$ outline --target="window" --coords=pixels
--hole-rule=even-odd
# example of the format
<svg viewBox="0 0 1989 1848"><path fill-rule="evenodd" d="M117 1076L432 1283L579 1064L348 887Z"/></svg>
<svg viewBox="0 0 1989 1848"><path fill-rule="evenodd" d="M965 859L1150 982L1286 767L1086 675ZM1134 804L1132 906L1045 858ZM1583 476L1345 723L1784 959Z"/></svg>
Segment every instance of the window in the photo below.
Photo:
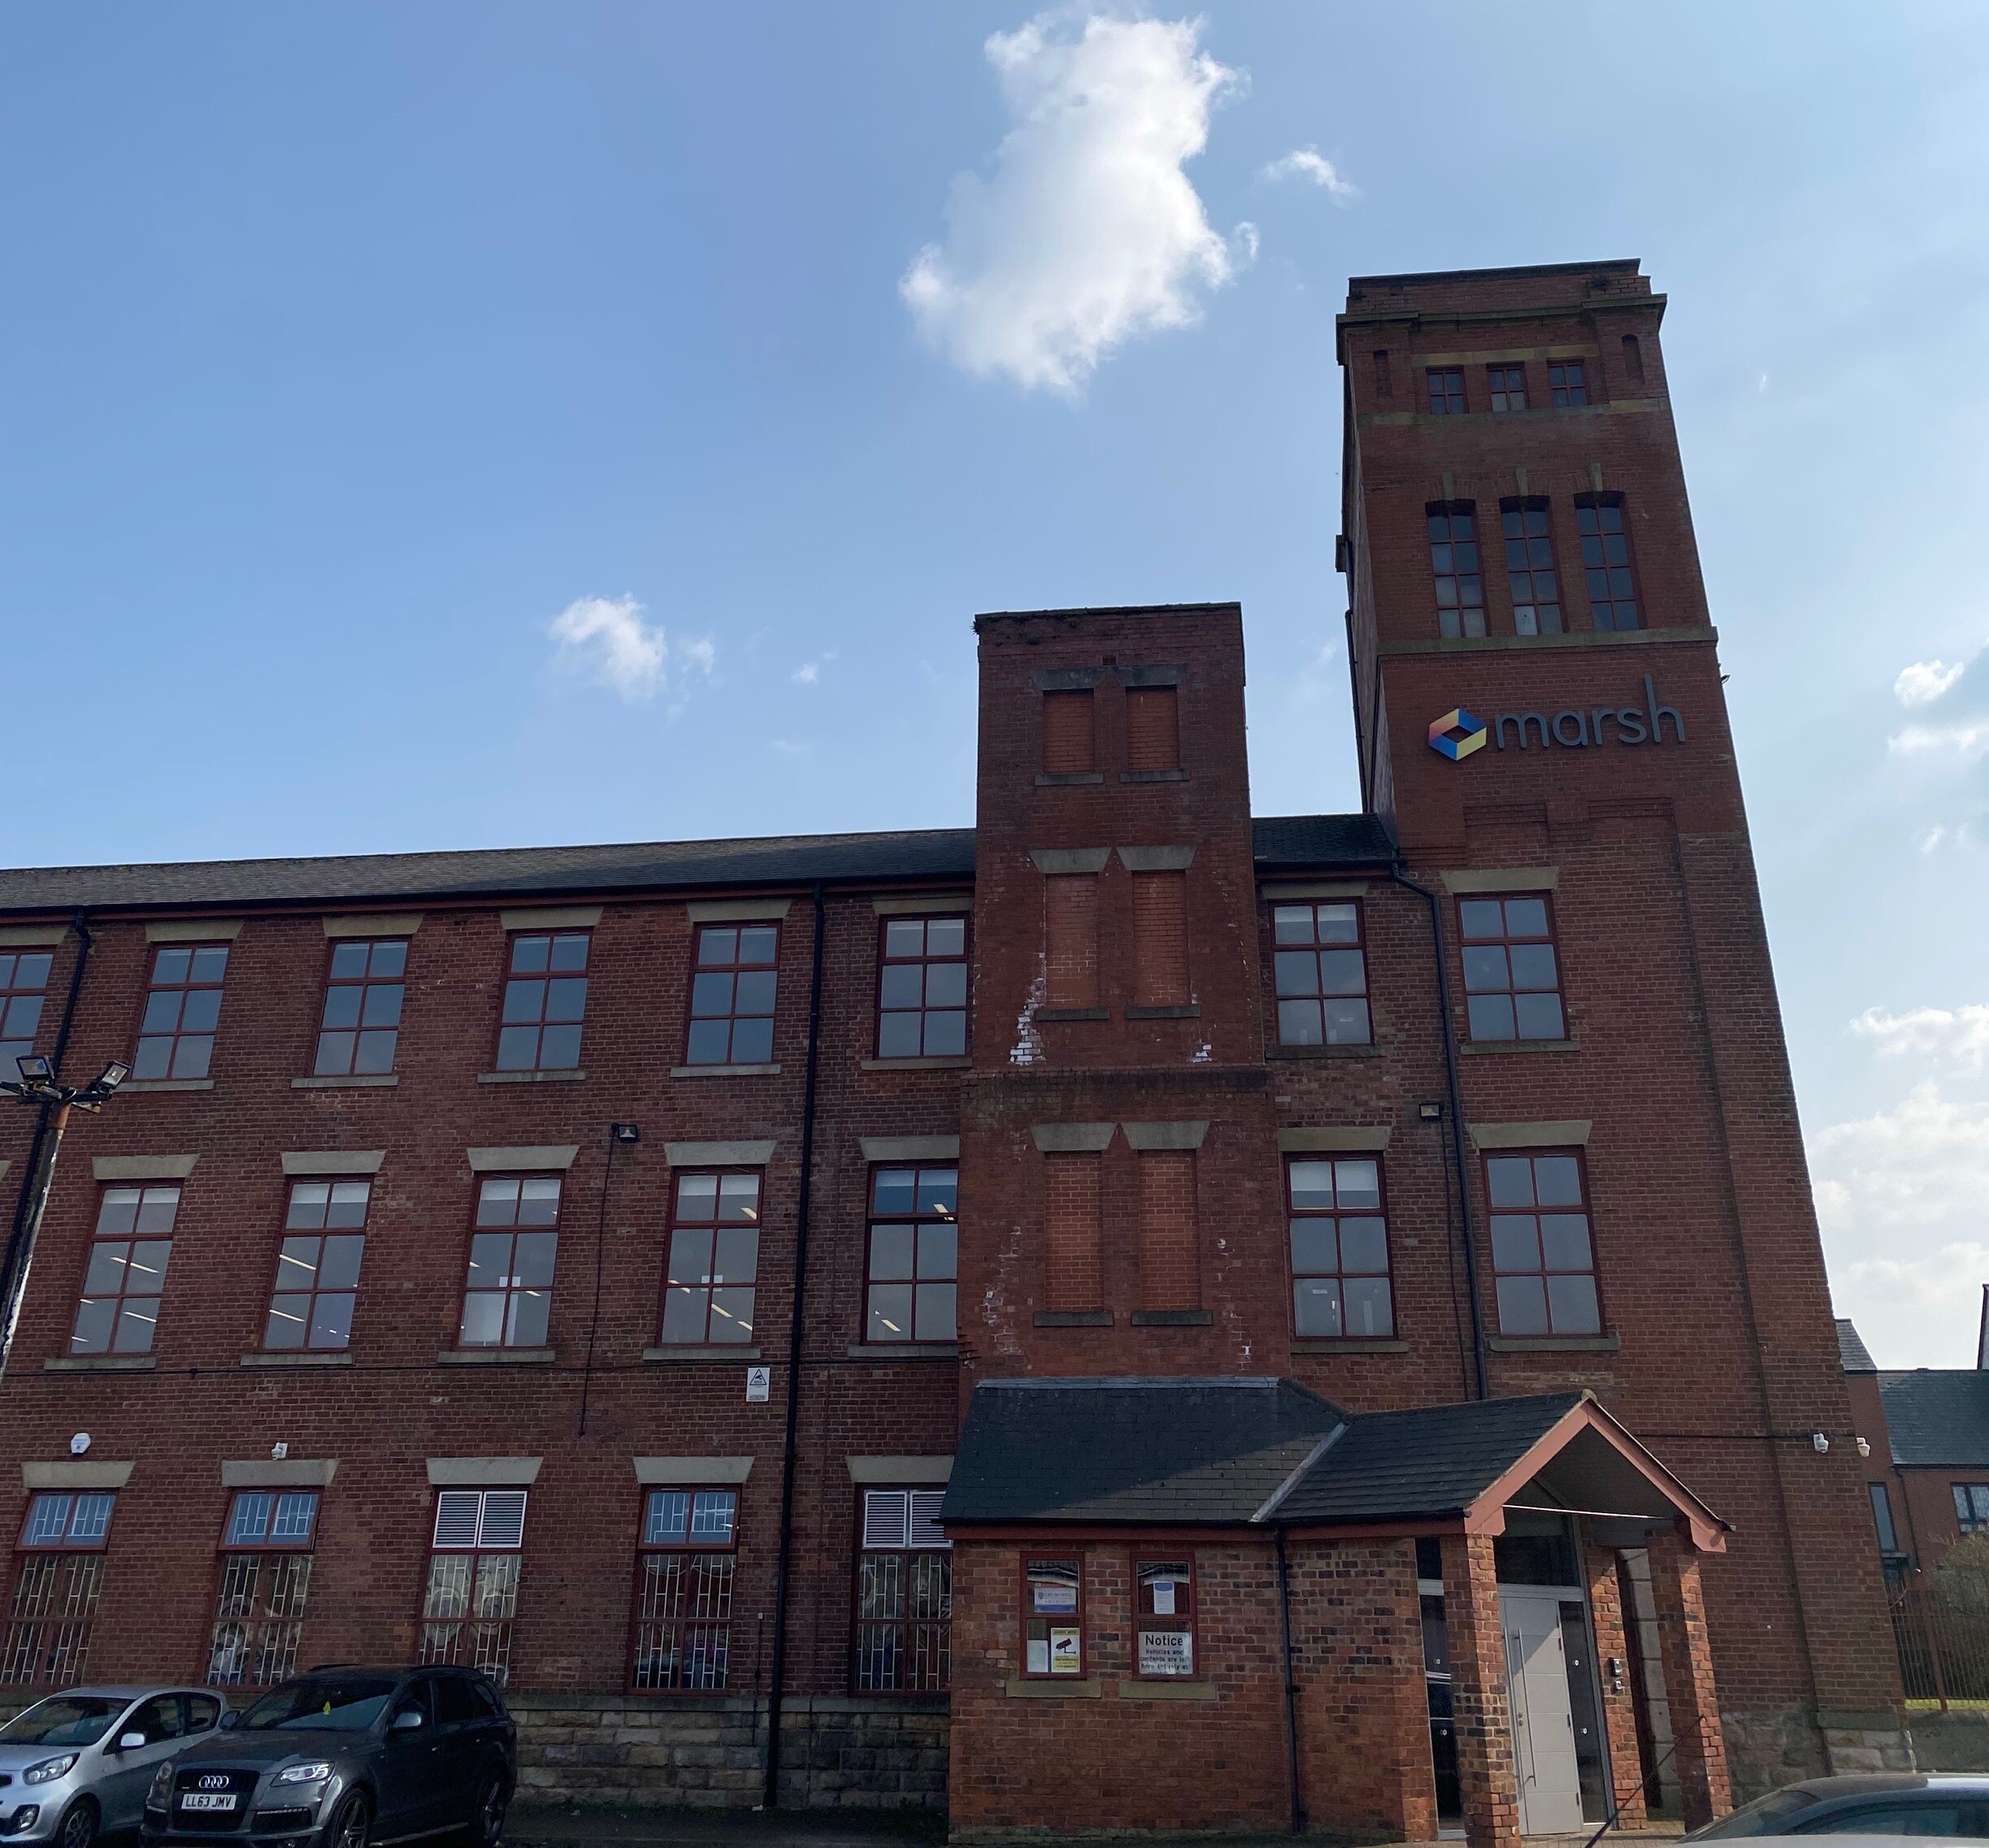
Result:
<svg viewBox="0 0 1989 1848"><path fill-rule="evenodd" d="M1989 1484L1956 1484L1952 1490L1960 1532L1965 1536L1989 1531Z"/></svg>
<svg viewBox="0 0 1989 1848"><path fill-rule="evenodd" d="M1621 497L1590 496L1577 501L1577 522L1594 627L1598 631L1631 631L1639 627L1635 572Z"/></svg>
<svg viewBox="0 0 1989 1848"><path fill-rule="evenodd" d="M1900 1552L1887 1486L1884 1484L1874 1482L1868 1485L1877 1538L1882 1554L1891 1555Z"/></svg>
<svg viewBox="0 0 1989 1848"><path fill-rule="evenodd" d="M1465 411L1464 376L1461 369L1430 369L1426 373L1428 393L1428 406L1431 414L1460 414Z"/></svg>
<svg viewBox="0 0 1989 1848"><path fill-rule="evenodd" d="M345 939L333 945L314 1068L316 1075L335 1076L384 1074L393 1071L404 994L404 976L408 944L405 939Z"/></svg>
<svg viewBox="0 0 1989 1848"><path fill-rule="evenodd" d="M0 1082L13 1082L17 1076L16 1060L33 1052L53 953L44 951L0 952Z"/></svg>
<svg viewBox="0 0 1989 1848"><path fill-rule="evenodd" d="M294 1673L310 1582L319 1492L315 1490L240 1490L234 1494L223 1532L220 1583L205 1680L215 1686L269 1686Z"/></svg>
<svg viewBox="0 0 1989 1848"><path fill-rule="evenodd" d="M177 1184L107 1186L104 1190L71 1343L72 1355L141 1353L151 1351L181 1191Z"/></svg>
<svg viewBox="0 0 1989 1848"><path fill-rule="evenodd" d="M862 1542L858 1564L854 1680L858 1692L923 1693L946 1690L950 1669L951 1546L937 1521L945 1490L936 1488L871 1490L863 1492Z"/></svg>
<svg viewBox="0 0 1989 1848"><path fill-rule="evenodd" d="M686 1061L689 1065L760 1065L771 1061L777 979L778 925L699 926Z"/></svg>
<svg viewBox="0 0 1989 1848"><path fill-rule="evenodd" d="M1094 1009L1099 1001L1097 934L1097 880L1096 874L1050 874L1044 878L1046 959L1046 1004L1053 1009Z"/></svg>
<svg viewBox="0 0 1989 1848"><path fill-rule="evenodd" d="M1524 636L1562 632L1563 625L1548 520L1548 503L1542 498L1502 503L1501 523L1516 633Z"/></svg>
<svg viewBox="0 0 1989 1848"><path fill-rule="evenodd" d="M526 1490L493 1489L443 1490L438 1493L432 1550L424 1594L419 1660L422 1663L475 1668L502 1685L507 1676L519 1577L519 1557L527 1503Z"/></svg>
<svg viewBox="0 0 1989 1848"><path fill-rule="evenodd" d="M1144 1309L1163 1311L1193 1309L1199 1302L1195 1156L1188 1150L1142 1150L1138 1156L1140 1220L1138 1259L1141 1304Z"/></svg>
<svg viewBox="0 0 1989 1848"><path fill-rule="evenodd" d="M760 1173L748 1171L681 1171L676 1173L661 1339L666 1344L747 1344L753 1341L761 1188Z"/></svg>
<svg viewBox="0 0 1989 1848"><path fill-rule="evenodd" d="M1549 362L1548 370L1552 404L1558 407L1586 405L1587 401L1583 362L1579 359L1562 362Z"/></svg>
<svg viewBox="0 0 1989 1848"><path fill-rule="evenodd" d="M1523 366L1516 364L1502 364L1488 367L1487 372L1491 409L1495 413L1525 410L1526 405Z"/></svg>
<svg viewBox="0 0 1989 1848"><path fill-rule="evenodd" d="M663 1488L645 1494L637 1567L632 1687L644 1692L723 1690L727 1685L738 1494L731 1488Z"/></svg>
<svg viewBox="0 0 1989 1848"><path fill-rule="evenodd" d="M1130 771L1150 773L1177 770L1179 766L1179 712L1178 688L1171 686L1132 688L1127 692L1127 766Z"/></svg>
<svg viewBox="0 0 1989 1848"><path fill-rule="evenodd" d="M1091 774L1096 769L1094 696L1089 689L1048 691L1043 696L1043 766L1045 774L1054 775Z"/></svg>
<svg viewBox="0 0 1989 1848"><path fill-rule="evenodd" d="M506 985L497 1059L498 1070L569 1069L577 1069L588 983L586 974L590 939L587 932L514 935L510 939L510 973Z"/></svg>
<svg viewBox="0 0 1989 1848"><path fill-rule="evenodd" d="M1085 1667L1082 1631L1082 1562L1076 1559L1042 1559L1024 1556L1024 1675L1081 1677Z"/></svg>
<svg viewBox="0 0 1989 1848"><path fill-rule="evenodd" d="M952 1342L957 1338L957 1168L950 1166L880 1167L872 1169L865 1339L870 1342Z"/></svg>
<svg viewBox="0 0 1989 1848"><path fill-rule="evenodd" d="M1459 906L1470 1036L1474 1041L1560 1039L1566 1037L1565 1018L1548 902L1543 895L1461 899Z"/></svg>
<svg viewBox="0 0 1989 1848"><path fill-rule="evenodd" d="M459 1334L460 1347L543 1348L546 1341L554 1270L561 1176L489 1176L481 1181Z"/></svg>
<svg viewBox="0 0 1989 1848"><path fill-rule="evenodd" d="M966 918L963 916L888 918L881 921L877 1056L880 1058L960 1056L966 1052Z"/></svg>
<svg viewBox="0 0 1989 1848"><path fill-rule="evenodd" d="M1500 1330L1505 1335L1583 1335L1600 1334L1601 1324L1582 1159L1574 1152L1487 1156L1486 1170Z"/></svg>
<svg viewBox="0 0 1989 1848"><path fill-rule="evenodd" d="M1141 1007L1186 1007L1190 1002L1185 908L1187 874L1182 870L1135 872L1131 878L1135 966L1134 1004Z"/></svg>
<svg viewBox="0 0 1989 1848"><path fill-rule="evenodd" d="M1101 1161L1094 1154L1055 1152L1045 1156L1045 1210L1046 1306L1052 1312L1097 1310L1103 1300L1101 1254Z"/></svg>
<svg viewBox="0 0 1989 1848"><path fill-rule="evenodd" d="M297 1180L292 1182L277 1274L263 1340L266 1350L342 1350L349 1345L371 1183L368 1179Z"/></svg>
<svg viewBox="0 0 1989 1848"><path fill-rule="evenodd" d="M1445 637L1482 636L1487 633L1474 510L1467 504L1430 508L1427 517L1432 570L1440 634Z"/></svg>
<svg viewBox="0 0 1989 1848"><path fill-rule="evenodd" d="M136 1079L201 1079L208 1077L229 946L224 943L208 945L167 945L157 949L132 1069Z"/></svg>
<svg viewBox="0 0 1989 1848"><path fill-rule="evenodd" d="M1337 1157L1289 1157L1286 1165L1296 1336L1309 1338L1392 1338L1395 1334L1388 1246L1379 1160L1371 1156Z"/></svg>
<svg viewBox="0 0 1989 1848"><path fill-rule="evenodd" d="M1135 1567L1138 1599L1137 1674L1144 1678L1188 1678L1195 1673L1194 1590L1192 1563L1185 1559L1159 1561L1140 1560Z"/></svg>
<svg viewBox="0 0 1989 1848"><path fill-rule="evenodd" d="M85 1678L93 1623L101 1591L103 1552L115 1498L113 1492L39 1492L31 1498L20 1540L20 1553L3 1654L0 1652L0 1685L71 1685Z"/></svg>
<svg viewBox="0 0 1989 1848"><path fill-rule="evenodd" d="M1362 908L1356 900L1278 904L1273 907L1274 962L1279 1044L1289 1046L1369 1044L1372 1036L1366 989Z"/></svg>

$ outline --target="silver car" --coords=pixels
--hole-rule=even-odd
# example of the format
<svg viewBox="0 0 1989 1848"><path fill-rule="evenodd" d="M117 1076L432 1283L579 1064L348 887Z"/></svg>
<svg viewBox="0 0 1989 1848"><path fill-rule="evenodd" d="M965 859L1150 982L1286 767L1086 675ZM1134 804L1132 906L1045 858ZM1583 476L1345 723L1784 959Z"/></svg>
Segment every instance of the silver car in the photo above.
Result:
<svg viewBox="0 0 1989 1848"><path fill-rule="evenodd" d="M0 1729L0 1839L59 1844L59 1848L89 1848L99 1832L132 1828L140 1822L147 1792L159 1765L217 1729L224 1703L209 1690L157 1686L81 1686L51 1695L25 1710Z"/></svg>

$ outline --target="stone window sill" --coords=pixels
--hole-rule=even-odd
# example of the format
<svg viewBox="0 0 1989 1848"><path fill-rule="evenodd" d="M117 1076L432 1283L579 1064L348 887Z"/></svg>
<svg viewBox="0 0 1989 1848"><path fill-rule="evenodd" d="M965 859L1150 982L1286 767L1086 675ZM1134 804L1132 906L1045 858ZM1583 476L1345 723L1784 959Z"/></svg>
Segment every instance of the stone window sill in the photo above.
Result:
<svg viewBox="0 0 1989 1848"><path fill-rule="evenodd" d="M762 1356L758 1347L719 1344L705 1345L662 1346L645 1349L641 1358L646 1363L662 1364L699 1364L757 1362Z"/></svg>
<svg viewBox="0 0 1989 1848"><path fill-rule="evenodd" d="M1062 1698L1097 1699L1102 1697L1102 1685L1096 1679L1065 1681L1011 1677L1005 1682L1004 1691L1007 1698L1058 1699Z"/></svg>
<svg viewBox="0 0 1989 1848"><path fill-rule="evenodd" d="M778 1075L782 1070L781 1064L776 1063L732 1065L687 1065L671 1068L670 1075L675 1078L756 1075Z"/></svg>
<svg viewBox="0 0 1989 1848"><path fill-rule="evenodd" d="M147 1355L113 1355L50 1358L43 1361L44 1370L50 1372L132 1372L153 1370L157 1367L156 1356Z"/></svg>
<svg viewBox="0 0 1989 1848"><path fill-rule="evenodd" d="M959 1069L969 1068L973 1061L969 1055L892 1058L866 1058L860 1062L860 1069L866 1072Z"/></svg>
<svg viewBox="0 0 1989 1848"><path fill-rule="evenodd" d="M1613 1334L1588 1336L1536 1336L1513 1337L1495 1335L1487 1338L1487 1347L1492 1351L1505 1353L1551 1352L1618 1352L1621 1347L1620 1336Z"/></svg>
<svg viewBox="0 0 1989 1848"><path fill-rule="evenodd" d="M1041 1328L1070 1327L1110 1327L1114 1325L1113 1312L1108 1310L1100 1309L1087 1311L1040 1311L1034 1313L1033 1325Z"/></svg>
<svg viewBox="0 0 1989 1848"><path fill-rule="evenodd" d="M290 1081L292 1087L301 1090L347 1088L397 1087L399 1082L398 1073L375 1074L317 1076L294 1078Z"/></svg>
<svg viewBox="0 0 1989 1848"><path fill-rule="evenodd" d="M1110 1009L1104 1008L1038 1008L1031 1017L1038 1023L1053 1023L1109 1021L1111 1017Z"/></svg>
<svg viewBox="0 0 1989 1848"><path fill-rule="evenodd" d="M240 1357L239 1364L245 1367L328 1367L348 1366L352 1364L350 1352L345 1350L312 1351L301 1351L245 1353Z"/></svg>
<svg viewBox="0 0 1989 1848"><path fill-rule="evenodd" d="M1200 1019L1201 1011L1198 1004L1188 1004L1151 1006L1130 1005L1126 1009L1126 1017L1130 1020L1179 1019Z"/></svg>
<svg viewBox="0 0 1989 1848"><path fill-rule="evenodd" d="M121 1094L185 1092L212 1091L215 1082L211 1078L183 1078L128 1079L119 1087Z"/></svg>
<svg viewBox="0 0 1989 1848"><path fill-rule="evenodd" d="M1206 1308L1136 1310L1131 1312L1131 1321L1134 1326L1156 1327L1186 1327L1213 1325L1213 1312Z"/></svg>
<svg viewBox="0 0 1989 1848"><path fill-rule="evenodd" d="M493 1071L479 1074L477 1082L481 1084L584 1081L588 1074L584 1069L576 1069Z"/></svg>
<svg viewBox="0 0 1989 1848"><path fill-rule="evenodd" d="M1118 1682L1116 1692L1119 1700L1141 1702L1159 1701L1214 1702L1219 1697L1217 1685L1210 1681L1145 1680L1125 1679Z"/></svg>
<svg viewBox="0 0 1989 1848"><path fill-rule="evenodd" d="M958 1359L959 1345L956 1343L850 1343L845 1351L848 1359L869 1362L888 1362L908 1360Z"/></svg>
<svg viewBox="0 0 1989 1848"><path fill-rule="evenodd" d="M1266 1059L1299 1061L1374 1057L1379 1056L1381 1048L1370 1041L1367 1043L1314 1045L1278 1045L1266 1048Z"/></svg>
<svg viewBox="0 0 1989 1848"><path fill-rule="evenodd" d="M1296 1355L1358 1354L1388 1354L1408 1352L1410 1345L1406 1339L1312 1338L1292 1339L1290 1351Z"/></svg>
<svg viewBox="0 0 1989 1848"><path fill-rule="evenodd" d="M437 1354L438 1363L450 1364L490 1365L522 1364L550 1365L555 1359L554 1351L552 1348L525 1349L522 1348L492 1347L485 1348L444 1350Z"/></svg>
<svg viewBox="0 0 1989 1848"><path fill-rule="evenodd" d="M1082 773L1039 773L1035 779L1036 786L1040 787L1066 787L1101 784L1104 780L1102 773L1094 771Z"/></svg>
<svg viewBox="0 0 1989 1848"><path fill-rule="evenodd" d="M1582 1044L1579 1038L1568 1037L1561 1039L1467 1041L1460 1043L1459 1051L1465 1055L1477 1055L1518 1052L1548 1052L1578 1051Z"/></svg>
<svg viewBox="0 0 1989 1848"><path fill-rule="evenodd" d="M1123 783L1147 783L1183 782L1188 779L1188 774L1184 769L1175 768L1162 770L1121 771L1118 780Z"/></svg>

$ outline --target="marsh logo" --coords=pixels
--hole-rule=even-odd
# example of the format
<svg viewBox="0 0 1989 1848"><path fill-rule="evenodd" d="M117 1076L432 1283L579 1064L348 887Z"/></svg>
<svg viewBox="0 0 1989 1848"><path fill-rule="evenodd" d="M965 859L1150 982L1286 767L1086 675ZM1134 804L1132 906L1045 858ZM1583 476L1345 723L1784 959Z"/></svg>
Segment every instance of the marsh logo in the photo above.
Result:
<svg viewBox="0 0 1989 1848"><path fill-rule="evenodd" d="M1651 675L1642 676L1643 706L1570 708L1549 713L1537 711L1496 713L1489 726L1461 706L1433 721L1427 733L1430 748L1453 762L1471 755L1489 742L1502 753L1511 741L1522 751L1535 747L1572 749L1664 744L1668 722L1674 742L1683 743L1686 735L1681 715L1675 709L1661 704Z"/></svg>

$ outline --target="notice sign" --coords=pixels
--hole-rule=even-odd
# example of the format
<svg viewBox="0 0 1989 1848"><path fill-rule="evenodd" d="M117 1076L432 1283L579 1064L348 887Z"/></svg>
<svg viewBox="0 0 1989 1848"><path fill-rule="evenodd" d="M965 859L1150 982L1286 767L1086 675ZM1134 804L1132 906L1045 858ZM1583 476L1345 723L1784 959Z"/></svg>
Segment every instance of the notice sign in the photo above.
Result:
<svg viewBox="0 0 1989 1848"><path fill-rule="evenodd" d="M1036 1612L1075 1612L1077 1607L1077 1587L1075 1582L1036 1578L1031 1583L1033 1607Z"/></svg>
<svg viewBox="0 0 1989 1848"><path fill-rule="evenodd" d="M1193 1672L1192 1635L1184 1630L1141 1630L1139 1640L1139 1670L1144 1676L1190 1676Z"/></svg>
<svg viewBox="0 0 1989 1848"><path fill-rule="evenodd" d="M1049 1642L1049 1672L1053 1674L1077 1674L1082 1667L1079 1630L1075 1628L1051 1627Z"/></svg>
<svg viewBox="0 0 1989 1848"><path fill-rule="evenodd" d="M764 1403L769 1402L771 1388L771 1368L767 1366L751 1366L746 1369L745 1402L749 1403Z"/></svg>

